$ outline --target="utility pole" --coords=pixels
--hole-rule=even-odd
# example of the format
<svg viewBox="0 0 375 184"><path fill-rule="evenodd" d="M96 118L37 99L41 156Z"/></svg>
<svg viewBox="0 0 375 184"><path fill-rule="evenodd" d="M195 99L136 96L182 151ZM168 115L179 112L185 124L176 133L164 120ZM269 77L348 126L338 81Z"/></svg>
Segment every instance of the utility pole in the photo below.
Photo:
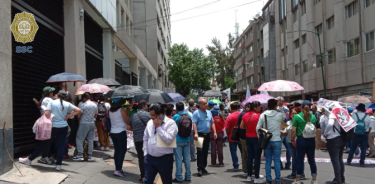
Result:
<svg viewBox="0 0 375 184"><path fill-rule="evenodd" d="M239 36L239 23L237 23L237 11L239 10L235 10L235 35L237 40Z"/></svg>

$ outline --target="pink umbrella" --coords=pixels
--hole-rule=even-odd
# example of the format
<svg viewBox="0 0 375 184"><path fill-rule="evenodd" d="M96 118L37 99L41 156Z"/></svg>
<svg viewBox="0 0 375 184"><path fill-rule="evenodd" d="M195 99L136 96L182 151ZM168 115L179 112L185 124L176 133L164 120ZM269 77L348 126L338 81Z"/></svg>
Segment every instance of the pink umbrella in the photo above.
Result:
<svg viewBox="0 0 375 184"><path fill-rule="evenodd" d="M267 82L262 84L258 89L258 91L275 91L279 92L288 91L297 91L304 90L304 88L297 83L293 81L279 80L274 80L276 81Z"/></svg>
<svg viewBox="0 0 375 184"><path fill-rule="evenodd" d="M111 89L107 86L95 83L90 83L92 84L85 84L78 88L76 95L79 94L81 94L85 92L92 93L104 93L109 91Z"/></svg>
<svg viewBox="0 0 375 184"><path fill-rule="evenodd" d="M261 94L256 94L258 95L254 95L249 97L242 102L241 105L245 105L248 102L259 101L261 104L268 103L268 100L273 98L275 98L269 95Z"/></svg>

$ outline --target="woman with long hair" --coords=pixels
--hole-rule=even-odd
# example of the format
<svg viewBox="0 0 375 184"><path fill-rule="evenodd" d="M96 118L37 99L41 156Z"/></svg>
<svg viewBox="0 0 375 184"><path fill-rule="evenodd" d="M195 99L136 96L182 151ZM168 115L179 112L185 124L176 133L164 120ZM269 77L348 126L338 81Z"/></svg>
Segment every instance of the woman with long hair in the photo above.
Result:
<svg viewBox="0 0 375 184"><path fill-rule="evenodd" d="M65 91L61 90L58 93L58 98L49 103L45 111L45 116L49 119L52 113L54 116L52 123L52 130L50 142L51 141L55 140L57 147L57 153L56 170L60 171L64 153L64 149L66 145L65 142L68 131L68 126L67 119L73 116L77 115L82 111L77 107L70 103L63 100L69 94ZM27 165L31 165L31 161L38 157L44 146L45 145L39 145L28 158L19 158L20 162ZM68 115L68 111L73 111L72 113Z"/></svg>
<svg viewBox="0 0 375 184"><path fill-rule="evenodd" d="M246 143L248 156L247 158L248 174L247 181L251 181L251 178L253 174L253 167L254 165L255 177L254 183L265 183L265 180L262 179L259 174L260 170L260 159L261 151L259 150L258 143L258 135L256 131L256 128L259 120L261 108L260 103L259 101L253 101L250 105L250 111L243 116L242 121L240 127L246 129Z"/></svg>
<svg viewBox="0 0 375 184"><path fill-rule="evenodd" d="M129 113L132 108L132 107L127 107L126 110L123 107L124 102L125 104L125 100L120 98L115 98L111 100L113 101L113 102L109 111L109 117L111 121L111 128L110 135L112 139L114 146L115 149L114 154L115 168L114 175L117 176L121 177L125 177L124 173L122 169L123 163L127 149L127 126L126 122L130 121L129 120ZM131 105L132 106L132 102Z"/></svg>
<svg viewBox="0 0 375 184"><path fill-rule="evenodd" d="M312 178L311 184L317 184L317 169L315 161L315 137L304 137L303 133L307 124L310 122L315 126L316 120L314 115L310 113L310 106L303 104L302 112L294 116L292 125L291 140L293 144L297 151L297 173L295 181L293 184L301 184L300 180L303 176L303 165L305 154L307 157L310 167ZM297 136L297 140L295 140L294 136Z"/></svg>

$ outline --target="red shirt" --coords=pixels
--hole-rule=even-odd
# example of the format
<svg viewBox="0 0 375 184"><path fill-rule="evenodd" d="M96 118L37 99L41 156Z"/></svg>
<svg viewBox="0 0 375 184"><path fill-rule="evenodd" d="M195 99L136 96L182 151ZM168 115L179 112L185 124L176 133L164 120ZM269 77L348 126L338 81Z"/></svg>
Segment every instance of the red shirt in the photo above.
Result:
<svg viewBox="0 0 375 184"><path fill-rule="evenodd" d="M231 139L232 132L234 127L237 126L238 126L238 117L241 112L239 111L235 111L237 112L232 113L228 116L225 124L225 128L229 130L228 139L229 137L229 142L237 142L239 141L235 141Z"/></svg>
<svg viewBox="0 0 375 184"><path fill-rule="evenodd" d="M217 116L213 116L213 118L215 126L216 132L223 132L224 127L225 123L223 119L221 117ZM213 130L214 129L210 128L210 132L213 132Z"/></svg>
<svg viewBox="0 0 375 184"><path fill-rule="evenodd" d="M257 137L256 127L258 123L260 115L260 113L257 113L253 111L250 111L243 116L242 120L244 123L245 128L247 129L246 133L246 137ZM249 123L248 122L250 117L251 117L252 115L252 117ZM252 114L256 113L255 114L255 115Z"/></svg>

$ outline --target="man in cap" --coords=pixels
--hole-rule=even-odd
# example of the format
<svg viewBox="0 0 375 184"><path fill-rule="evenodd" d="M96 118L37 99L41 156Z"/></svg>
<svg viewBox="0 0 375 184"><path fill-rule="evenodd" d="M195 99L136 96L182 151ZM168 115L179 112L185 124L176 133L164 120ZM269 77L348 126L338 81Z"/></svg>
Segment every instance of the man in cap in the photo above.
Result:
<svg viewBox="0 0 375 184"><path fill-rule="evenodd" d="M41 115L43 115L46 108L48 104L49 103L54 100L51 98L53 97L53 93L55 90L55 88L48 86L47 86L43 88L43 96L40 102L38 102L34 97L33 100L34 102L40 111L41 113Z"/></svg>
<svg viewBox="0 0 375 184"><path fill-rule="evenodd" d="M369 116L364 112L366 112L365 105L361 103L357 106L356 110L359 112L357 112L352 114L352 118L357 122L357 124L355 128L355 133L347 160L347 164L350 165L353 158L353 155L357 147L360 146L361 150L360 162L360 166L364 167L365 165L364 163L366 154L366 150L368 146L368 140L369 132L371 132L371 128L370 126L371 120Z"/></svg>
<svg viewBox="0 0 375 184"><path fill-rule="evenodd" d="M280 135L281 141L285 147L286 149L286 159L287 161L285 165L285 169L290 169L291 163L291 153L290 151L288 142L286 137L287 133L286 127L285 129L281 130L280 131ZM277 100L277 111L280 112L285 113L286 109L285 111L283 104L284 102L284 98L280 96L274 99ZM281 159L280 161L280 168L281 170L284 169ZM286 122L286 120L283 121Z"/></svg>
<svg viewBox="0 0 375 184"><path fill-rule="evenodd" d="M215 105L215 103L213 101L209 101L208 103L209 109L210 111Z"/></svg>
<svg viewBox="0 0 375 184"><path fill-rule="evenodd" d="M370 116L371 121L370 128L371 126L371 130L369 134L368 142L370 149L370 151L368 157L370 158L374 158L375 156L375 148L374 144L375 134L375 118L373 114L373 109L369 108L370 109L366 110L366 114L369 116Z"/></svg>
<svg viewBox="0 0 375 184"><path fill-rule="evenodd" d="M144 134L147 124L147 122L151 119L150 114L151 113L147 112L148 108L148 104L145 100L141 100L138 104L138 111L130 117L127 127L128 130L133 131L133 134L134 144L137 152L139 165L141 176L139 180L140 182L144 182L145 173L144 166L144 153L142 149L143 147L143 140Z"/></svg>

